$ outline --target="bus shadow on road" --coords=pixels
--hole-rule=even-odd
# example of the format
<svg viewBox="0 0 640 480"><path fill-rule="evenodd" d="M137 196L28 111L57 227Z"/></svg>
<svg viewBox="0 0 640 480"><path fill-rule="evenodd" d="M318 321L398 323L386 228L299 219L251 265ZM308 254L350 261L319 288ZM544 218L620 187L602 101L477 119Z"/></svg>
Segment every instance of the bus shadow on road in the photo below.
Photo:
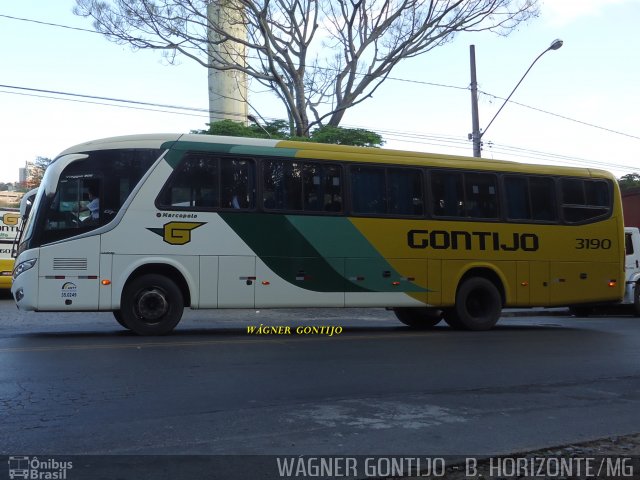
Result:
<svg viewBox="0 0 640 480"><path fill-rule="evenodd" d="M178 328L168 335L160 336L140 336L130 331L116 328L100 330L72 330L66 329L58 331L20 333L20 337L38 339L93 339L100 340L109 339L136 340L148 342L169 342L173 339L204 338L228 338L260 340L275 339L337 339L346 337L375 336L382 338L388 336L413 338L418 337L474 338L483 339L501 337L505 334L524 334L552 332L556 335L603 335L602 331L576 326L564 325L550 321L550 323L521 325L498 325L488 332L477 332L453 329L445 325L439 325L433 328L420 330L400 325L368 326L347 326L332 330L307 324L272 327L260 331L256 328L251 333L247 327L203 326Z"/></svg>

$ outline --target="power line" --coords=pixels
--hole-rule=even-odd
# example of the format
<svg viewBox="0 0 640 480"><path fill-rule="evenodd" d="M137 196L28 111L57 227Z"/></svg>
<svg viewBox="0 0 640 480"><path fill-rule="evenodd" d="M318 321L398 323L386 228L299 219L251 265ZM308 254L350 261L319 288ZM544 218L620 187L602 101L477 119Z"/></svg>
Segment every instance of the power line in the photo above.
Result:
<svg viewBox="0 0 640 480"><path fill-rule="evenodd" d="M17 92L0 90L1 93L29 96L33 97L92 104L111 107L115 107L208 118L206 109L178 106L93 95L82 94L24 87L5 85L0 85L0 88L7 88L21 90ZM514 157L527 158L549 162L556 161L581 165L592 165L603 168L630 170L628 166L552 153L490 142L489 147L493 152L505 154ZM377 132L384 136L386 141L394 141L462 150L468 150L470 146L467 137L392 130L376 129ZM347 128L364 128L352 125ZM213 112L222 115L226 112ZM105 101L123 103L104 103ZM64 96L70 96L75 98L64 98ZM272 120L276 118L266 117ZM62 95L62 97L51 95Z"/></svg>
<svg viewBox="0 0 640 480"><path fill-rule="evenodd" d="M593 128L599 129L610 133L628 137L633 139L640 140L640 136L634 135L573 118L521 103L510 99L510 103L529 109L569 121ZM103 34L94 30L87 29L49 22L1 14L0 17L15 20L28 22L43 25L103 35ZM461 90L469 90L469 86L465 87L434 82L394 77L388 76L387 80L446 88ZM506 100L505 98L480 90L477 92L495 99ZM339 70L323 67L314 67L318 69L328 71L337 71ZM188 109L186 108L162 105L152 105L171 108ZM211 112L224 115L224 112ZM129 103L135 103L133 100ZM201 108L200 111L206 111ZM111 100L107 98L103 100Z"/></svg>
<svg viewBox="0 0 640 480"><path fill-rule="evenodd" d="M569 121L577 123L594 128L602 130L619 135L624 136L638 140L640 140L640 136L630 134L609 128L601 126L552 112L548 111L535 107L520 103L516 101L510 100L510 104L511 103L542 113L550 115ZM487 96L497 99L502 100L507 100L503 98L480 90L478 92Z"/></svg>
<svg viewBox="0 0 640 480"><path fill-rule="evenodd" d="M78 27L74 27L55 23L46 22L38 20L18 17L8 15L4 14L0 14L0 17L9 19L14 20L23 21L37 24L62 28L91 33L98 34L100 33L93 30Z"/></svg>
<svg viewBox="0 0 640 480"><path fill-rule="evenodd" d="M201 113L227 115L231 115L234 113L206 109L202 108L153 103L134 100L83 94L34 88L0 84L0 88L4 88L30 92L32 93L67 96L93 100L98 100L128 104L172 109L177 110L183 110ZM244 119L240 114L234 114L240 116ZM56 97L46 97L49 98L58 98ZM88 103L97 103L95 102L85 102ZM112 105L110 104L102 104L105 105Z"/></svg>

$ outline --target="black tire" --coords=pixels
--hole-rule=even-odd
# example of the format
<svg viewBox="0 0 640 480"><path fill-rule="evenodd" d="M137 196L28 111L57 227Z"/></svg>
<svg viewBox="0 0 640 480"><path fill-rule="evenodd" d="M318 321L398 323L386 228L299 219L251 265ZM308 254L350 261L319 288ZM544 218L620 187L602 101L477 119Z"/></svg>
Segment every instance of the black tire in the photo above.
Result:
<svg viewBox="0 0 640 480"><path fill-rule="evenodd" d="M464 330L465 328L458 318L456 313L455 308L449 308L444 310L444 320L448 325L451 328L455 330Z"/></svg>
<svg viewBox="0 0 640 480"><path fill-rule="evenodd" d="M640 316L640 282L639 282L635 284L634 295L634 312L635 316Z"/></svg>
<svg viewBox="0 0 640 480"><path fill-rule="evenodd" d="M156 274L145 274L133 280L126 285L122 295L121 306L121 316L126 328L140 335L164 335L170 333L180 321L184 308L184 302L182 292L173 281L164 276Z"/></svg>
<svg viewBox="0 0 640 480"><path fill-rule="evenodd" d="M119 324L124 328L128 330L129 330L129 328L124 322L122 316L121 310L116 310L112 312L114 317L118 323Z"/></svg>
<svg viewBox="0 0 640 480"><path fill-rule="evenodd" d="M442 321L442 311L440 310L423 307L403 307L393 309L395 316L404 324L415 329L428 329L433 327Z"/></svg>
<svg viewBox="0 0 640 480"><path fill-rule="evenodd" d="M494 327L500 317L502 306L502 300L500 292L494 283L487 279L482 277L473 277L464 281L458 288L456 295L456 302L454 308L454 314L450 316L450 320L455 324L459 323L460 327L467 330L480 331L489 330Z"/></svg>

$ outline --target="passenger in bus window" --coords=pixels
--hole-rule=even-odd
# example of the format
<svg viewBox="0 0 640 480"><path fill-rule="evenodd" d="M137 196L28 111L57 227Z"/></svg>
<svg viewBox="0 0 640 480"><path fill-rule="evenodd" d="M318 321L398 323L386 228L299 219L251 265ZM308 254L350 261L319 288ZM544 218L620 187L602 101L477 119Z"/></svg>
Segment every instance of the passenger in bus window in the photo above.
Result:
<svg viewBox="0 0 640 480"><path fill-rule="evenodd" d="M90 215L83 221L87 222L97 222L99 219L99 200L96 188L94 187L89 187L88 192L88 196L89 202L82 211L89 211Z"/></svg>

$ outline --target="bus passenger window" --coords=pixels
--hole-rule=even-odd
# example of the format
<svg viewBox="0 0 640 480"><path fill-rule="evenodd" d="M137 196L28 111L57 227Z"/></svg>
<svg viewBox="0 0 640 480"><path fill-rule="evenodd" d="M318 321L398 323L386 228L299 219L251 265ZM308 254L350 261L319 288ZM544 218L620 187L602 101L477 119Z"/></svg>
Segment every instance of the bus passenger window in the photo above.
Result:
<svg viewBox="0 0 640 480"><path fill-rule="evenodd" d="M611 200L609 192L609 186L607 182L600 180L590 180L582 179L564 178L561 183L562 187L563 209L564 220L569 223L581 223L598 217L602 217L609 214L611 210Z"/></svg>
<svg viewBox="0 0 640 480"><path fill-rule="evenodd" d="M339 166L315 164L316 163L305 163L303 166L303 207L306 212L340 212L342 209L342 185L341 170Z"/></svg>
<svg viewBox="0 0 640 480"><path fill-rule="evenodd" d="M164 207L201 207L208 208L217 207L219 199L218 184L218 158L210 153L188 152L162 191L159 198L160 205Z"/></svg>
<svg viewBox="0 0 640 480"><path fill-rule="evenodd" d="M296 162L280 160L267 160L264 162L263 193L263 205L265 209L290 210L302 210L302 182L301 167L300 163Z"/></svg>
<svg viewBox="0 0 640 480"><path fill-rule="evenodd" d="M221 208L246 209L252 209L255 205L255 165L253 161L242 159L231 159L223 158L221 161Z"/></svg>
<svg viewBox="0 0 640 480"><path fill-rule="evenodd" d="M529 183L531 203L532 220L557 222L556 196L555 183L552 178L542 177L529 177Z"/></svg>
<svg viewBox="0 0 640 480"><path fill-rule="evenodd" d="M464 197L462 177L461 173L454 172L432 171L431 176L431 187L433 202L433 214L436 216L442 216L459 217L463 216L464 208Z"/></svg>
<svg viewBox="0 0 640 480"><path fill-rule="evenodd" d="M422 175L420 170L412 169L397 169L389 168L387 171L387 196L389 200L388 213L400 215L423 215L424 212L423 201Z"/></svg>
<svg viewBox="0 0 640 480"><path fill-rule="evenodd" d="M529 198L529 185L526 177L522 176L506 176L504 183L505 187L507 216L508 219L517 220L531 220L531 212Z"/></svg>
<svg viewBox="0 0 640 480"><path fill-rule="evenodd" d="M496 178L494 174L466 173L465 178L466 193L465 197L466 203L466 215L470 217L479 218L498 218Z"/></svg>
<svg viewBox="0 0 640 480"><path fill-rule="evenodd" d="M374 167L355 166L351 168L351 194L352 208L354 213L365 214L382 214L386 213L385 176L385 168Z"/></svg>

